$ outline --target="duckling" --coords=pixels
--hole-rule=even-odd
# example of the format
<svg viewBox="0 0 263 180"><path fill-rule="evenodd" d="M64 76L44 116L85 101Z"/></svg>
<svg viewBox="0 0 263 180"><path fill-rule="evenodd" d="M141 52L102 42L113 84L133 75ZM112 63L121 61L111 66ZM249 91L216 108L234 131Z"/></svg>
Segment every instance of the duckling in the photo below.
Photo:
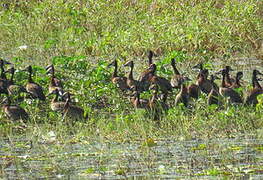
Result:
<svg viewBox="0 0 263 180"><path fill-rule="evenodd" d="M87 119L88 119L88 115L84 116L84 112L83 108L79 107L80 106L73 105L69 102L71 102L70 95L69 95L66 101L63 111L63 118L67 117L74 120Z"/></svg>
<svg viewBox="0 0 263 180"><path fill-rule="evenodd" d="M48 96L54 94L55 94L54 98L51 100L50 107L52 111L59 112L63 112L66 102L60 101L58 99L60 95L61 95L59 90L58 89L54 89L51 93L48 94Z"/></svg>
<svg viewBox="0 0 263 180"><path fill-rule="evenodd" d="M2 108L7 117L11 119L12 120L25 120L29 119L29 116L27 112L21 107L17 105L10 105L10 100L8 96L7 98L3 100L3 104Z"/></svg>
<svg viewBox="0 0 263 180"><path fill-rule="evenodd" d="M138 109L139 108L144 108L142 109L148 108L149 101L145 99L141 99L140 97L140 93L137 88L136 86L132 86L133 91L134 91L130 100L134 107L134 108Z"/></svg>
<svg viewBox="0 0 263 180"><path fill-rule="evenodd" d="M117 60L114 60L113 62L108 65L108 67L113 66L114 66L114 71L112 75L112 78L111 79L112 83L116 84L118 88L119 88L123 91L125 91L129 89L129 86L127 84L127 79L126 77L122 77L117 75L117 70L118 66L117 64Z"/></svg>
<svg viewBox="0 0 263 180"><path fill-rule="evenodd" d="M49 88L49 93L52 93L54 89L57 89L63 93L63 86L62 81L55 77L54 72L55 74L55 69L53 64L51 65L50 65L46 67L46 72L47 70L46 74L51 74L51 77L49 86L48 90Z"/></svg>
<svg viewBox="0 0 263 180"><path fill-rule="evenodd" d="M18 95L16 94L20 95L20 93L27 93L26 89L23 86L15 84L14 79L15 68L13 67L12 67L4 72L8 73L12 74L11 75L8 85L7 89L9 94L12 95Z"/></svg>
<svg viewBox="0 0 263 180"><path fill-rule="evenodd" d="M258 104L257 96L261 94L263 94L263 90L261 86L258 81L260 80L257 78L257 75L263 75L263 74L259 72L259 71L255 69L254 71L253 69L252 79L252 83L253 89L249 91L245 100L245 105L254 105ZM263 79L259 79L261 80Z"/></svg>
<svg viewBox="0 0 263 180"><path fill-rule="evenodd" d="M32 76L32 67L31 65L27 67L24 71L28 71L29 74L28 79L28 83L26 85L26 91L30 94L31 98L37 98L43 101L45 101L46 98L43 92L43 91L42 87L33 81Z"/></svg>
<svg viewBox="0 0 263 180"><path fill-rule="evenodd" d="M177 94L175 100L175 104L176 106L180 104L178 103L183 103L185 107L188 107L189 100L189 96L187 88L185 84L184 84L185 82L191 80L187 78L185 78L180 80L181 81L180 83L181 85L179 93Z"/></svg>
<svg viewBox="0 0 263 180"><path fill-rule="evenodd" d="M217 79L219 79L217 76L211 75L211 79L210 80L212 84L212 88L209 94L208 93L207 101L208 105L217 104L217 105L221 104L219 100L219 90L217 86L215 86L214 80Z"/></svg>
<svg viewBox="0 0 263 180"><path fill-rule="evenodd" d="M234 90L231 88L226 86L226 80L225 80L227 75L226 70L227 69L223 69L222 72L222 77L223 75L222 80L221 87L219 88L219 92L221 96L228 98L229 98L229 102L233 104L238 104L243 103L242 99L238 93Z"/></svg>
<svg viewBox="0 0 263 180"><path fill-rule="evenodd" d="M236 88L240 88L241 87L240 80L241 80L243 76L243 72L239 71L240 72L237 72L236 76L235 81L230 87L234 89Z"/></svg>
<svg viewBox="0 0 263 180"><path fill-rule="evenodd" d="M202 92L206 94L210 94L209 93L211 90L213 85L212 85L211 81L207 79L208 71L209 70L202 70L199 74L198 76L197 83L196 83L199 87Z"/></svg>
<svg viewBox="0 0 263 180"><path fill-rule="evenodd" d="M173 88L180 88L180 86L179 82L181 82L181 79L185 78L181 75L176 67L175 63L175 59L173 57L171 60L171 66L173 67L174 75L171 79L170 84L171 84Z"/></svg>

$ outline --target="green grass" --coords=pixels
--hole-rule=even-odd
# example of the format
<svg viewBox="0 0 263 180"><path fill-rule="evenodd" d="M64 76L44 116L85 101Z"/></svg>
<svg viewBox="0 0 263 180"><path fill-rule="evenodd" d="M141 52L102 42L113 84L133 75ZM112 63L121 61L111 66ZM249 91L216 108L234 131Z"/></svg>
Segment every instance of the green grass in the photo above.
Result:
<svg viewBox="0 0 263 180"><path fill-rule="evenodd" d="M210 69L217 58L230 63L236 56L255 57L262 58L261 44L263 35L263 2L254 0L244 1L229 0L197 2L174 1L131 1L127 0L119 1L76 1L70 0L65 3L61 0L57 1L1 1L1 4L8 3L0 8L0 25L1 31L0 56L14 63L16 68L21 69L29 64L34 64L34 80L44 86L46 95L49 79L45 74L44 65L53 63L57 70L56 75L64 81L66 90L72 92L78 105L82 107L89 116L89 120L69 123L62 121L61 114L50 111L49 104L35 101L31 103L25 102L19 104L29 112L31 118L25 125L7 120L1 111L0 116L0 133L3 138L14 139L21 136L36 143L53 141L51 135L55 132L56 140L62 144L68 144L82 142L91 142L95 139L104 142L112 141L127 142L141 141L142 146L155 146L154 139L173 138L186 140L194 138L231 137L241 133L252 133L262 139L262 100L256 108L226 106L218 111L216 107L208 107L204 96L195 103L191 109L172 106L177 90L169 98L170 109L160 120L160 124L155 123L145 110L135 110L127 98L123 97L119 91L110 81L112 69L107 68L108 63L116 57L121 64L131 59L135 60L136 72L139 73L145 66L141 60L146 58L145 53L150 49L154 51L161 60L157 61L158 74L169 78L173 74L169 65L171 57L175 57L182 71L191 72L191 78L195 79L195 75L188 66L199 61L205 61ZM27 73L19 71L15 76L16 81L20 84L26 84ZM217 168L211 168L206 174L216 175L221 173ZM124 174L122 167L116 170L116 174ZM141 96L148 99L152 94L146 93ZM28 46L25 50L20 47L24 45ZM199 146L197 150L207 147ZM246 91L248 87L241 90Z"/></svg>
<svg viewBox="0 0 263 180"><path fill-rule="evenodd" d="M263 18L263 5L262 1L256 0L241 1L233 0L226 0L214 1L216 0L184 2L186 1L154 1L150 0L136 1L126 0L112 1L94 0L88 2L81 0L76 1L70 0L65 2L62 0L55 1L51 0L43 1L33 0L29 2L24 1L4 0L0 3L7 6L1 6L1 21L0 25L1 31L0 37L1 41L0 50L0 56L8 58L13 58L17 57L28 63L36 63L47 64L53 56L61 55L72 56L85 55L93 57L110 58L117 56L123 59L132 59L135 57L142 57L148 49L152 49L159 55L165 55L175 50L187 52L190 60L212 60L218 57L223 57L227 60L235 55L239 55L248 57L255 56L262 58ZM21 45L28 45L28 50L18 50Z"/></svg>
<svg viewBox="0 0 263 180"><path fill-rule="evenodd" d="M263 110L261 97L259 105L256 108L252 107L246 107L240 106L238 107L225 105L221 110L216 106L207 106L206 101L206 97L202 96L198 101L191 102L192 106L189 110L181 106L174 106L174 99L179 90L175 90L169 97L168 101L170 108L166 113L161 116L159 125L147 111L142 109L135 110L130 102L128 97L123 96L121 93L110 80L112 69L107 69L108 61L101 60L95 65L87 61L87 57L81 56L56 56L51 60L57 69L56 76L64 80L65 90L74 94L73 98L79 106L83 107L89 117L88 121L71 122L63 121L61 114L52 112L49 107L50 96L46 103L36 101L30 102L24 102L19 104L29 112L31 119L26 123L26 127L22 128L20 123L6 120L1 112L0 134L4 137L23 135L31 137L33 133L36 137L40 137L52 131L56 133L58 138L64 142L85 138L90 139L95 138L98 136L103 139L110 139L116 141L133 141L138 139L145 140L149 138L164 138L169 137L189 139L197 137L201 138L220 137L231 137L241 133L257 133L261 138L262 134L254 132L260 130L262 126L261 114ZM47 94L49 79L42 67L38 66L34 66L34 80L44 86L45 94ZM19 84L25 84L27 73L19 71L16 75ZM169 79L170 73L169 68L165 68L164 65L158 64L163 68L159 68L158 74L162 74ZM147 92L142 94L142 98L151 98L151 93ZM183 59L183 56L179 53L176 57ZM248 89L244 88L241 90L245 91Z"/></svg>

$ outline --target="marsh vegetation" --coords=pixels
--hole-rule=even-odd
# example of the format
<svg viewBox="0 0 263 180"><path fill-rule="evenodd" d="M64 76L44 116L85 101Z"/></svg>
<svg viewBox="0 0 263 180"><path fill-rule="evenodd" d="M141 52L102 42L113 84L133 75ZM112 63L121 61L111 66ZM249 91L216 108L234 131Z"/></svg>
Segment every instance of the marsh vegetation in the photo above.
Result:
<svg viewBox="0 0 263 180"><path fill-rule="evenodd" d="M170 109L160 119L158 126L144 109L135 109L130 102L111 81L112 69L108 68L108 64L115 59L120 65L120 74L126 74L129 69L121 66L130 60L134 60L135 66L134 75L136 79L140 72L146 67L148 50L153 50L156 55L154 60L157 66L157 74L170 79L173 73L170 61L175 57L178 69L195 81L197 73L191 69L192 65L202 61L211 72L228 64L234 67L235 71L244 71L244 86L238 90L245 93L251 88L250 82L252 69L262 70L263 2L254 0L244 1L229 0L215 1L211 0L203 2L195 1L188 2L180 1L87 1L40 1L36 0L28 1L1 1L0 21L1 33L0 56L13 63L17 70L14 79L17 84L26 85L28 74L20 70L31 64L33 68L33 80L44 87L44 94L48 94L48 86L50 78L46 73L45 66L52 63L56 68L56 77L62 80L65 89L73 94L72 100L83 108L89 119L66 124L61 114L50 109L51 96L44 102L36 100L28 100L18 103L29 113L30 119L24 123L8 120L1 110L0 116L1 152L0 165L0 176L8 178L30 177L34 178L43 177L73 177L81 176L91 178L158 177L210 177L214 176L230 178L243 177L262 178L262 147L262 125L263 99L259 96L259 103L256 107L238 106L225 106L219 110L216 105L208 106L205 94L191 103L191 108L186 108L182 105L172 106L178 90L169 95ZM147 100L152 96L148 91L140 95Z"/></svg>

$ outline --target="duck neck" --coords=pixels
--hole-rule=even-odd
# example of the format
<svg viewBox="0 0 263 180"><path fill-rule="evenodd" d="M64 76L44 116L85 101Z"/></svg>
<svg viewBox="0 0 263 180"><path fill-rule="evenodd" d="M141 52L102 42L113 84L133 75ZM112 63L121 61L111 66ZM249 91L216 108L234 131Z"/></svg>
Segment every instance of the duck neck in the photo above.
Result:
<svg viewBox="0 0 263 180"><path fill-rule="evenodd" d="M174 74L179 75L180 75L180 74L177 68L176 67L175 63L174 62L171 64L173 68Z"/></svg>
<svg viewBox="0 0 263 180"><path fill-rule="evenodd" d="M223 87L226 87L226 81L225 83L226 79L226 73L222 73L222 77L223 75L222 80L221 86Z"/></svg>
<svg viewBox="0 0 263 180"><path fill-rule="evenodd" d="M241 86L239 77L237 76L236 75L235 83L236 85Z"/></svg>
<svg viewBox="0 0 263 180"><path fill-rule="evenodd" d="M116 61L114 64L114 71L112 77L117 77L118 75L117 74L117 70L118 66Z"/></svg>
<svg viewBox="0 0 263 180"><path fill-rule="evenodd" d="M54 66L50 67L52 68L51 71L51 77L54 78L55 77L54 74L55 69L54 71Z"/></svg>
<svg viewBox="0 0 263 180"><path fill-rule="evenodd" d="M254 73L252 77L252 82L253 88L257 88L261 89L262 88L257 79L257 75Z"/></svg>
<svg viewBox="0 0 263 180"><path fill-rule="evenodd" d="M1 64L1 77L2 79L6 79L6 77L4 69L3 64Z"/></svg>
<svg viewBox="0 0 263 180"><path fill-rule="evenodd" d="M14 84L14 79L13 81L14 77L14 71L12 71L10 81L11 84Z"/></svg>
<svg viewBox="0 0 263 180"><path fill-rule="evenodd" d="M135 106L138 107L140 104L140 93L136 92L135 102Z"/></svg>
<svg viewBox="0 0 263 180"><path fill-rule="evenodd" d="M130 70L128 77L130 80L133 80L133 73L134 65L132 64L131 63Z"/></svg>
<svg viewBox="0 0 263 180"><path fill-rule="evenodd" d="M28 81L29 83L33 83L32 76L32 71L29 71Z"/></svg>
<svg viewBox="0 0 263 180"><path fill-rule="evenodd" d="M229 84L231 84L230 75L228 70L225 75L225 82Z"/></svg>
<svg viewBox="0 0 263 180"><path fill-rule="evenodd" d="M148 57L148 63L149 67L153 62L152 59L153 55L152 52L151 52Z"/></svg>

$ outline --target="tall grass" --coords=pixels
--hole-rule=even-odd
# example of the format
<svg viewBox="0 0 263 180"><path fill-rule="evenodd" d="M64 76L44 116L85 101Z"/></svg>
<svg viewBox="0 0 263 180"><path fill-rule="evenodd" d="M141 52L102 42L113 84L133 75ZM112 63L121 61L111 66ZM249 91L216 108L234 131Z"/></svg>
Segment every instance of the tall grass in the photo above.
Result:
<svg viewBox="0 0 263 180"><path fill-rule="evenodd" d="M66 1L60 0L56 1L52 0L40 1L36 0L28 1L2 0L1 3L1 35L0 56L8 58L18 57L29 62L42 63L48 62L53 56L60 55L82 55L97 56L106 58L110 56L119 56L126 59L130 59L136 56L142 56L147 50L151 49L160 55L166 54L174 50L187 52L191 56L193 60L206 59L217 57L230 57L237 54L262 57L260 49L263 35L263 22L262 13L263 5L262 1L256 0L240 1L236 0L180 1L144 0L141 1L133 0L106 1L100 0L83 1L85 0L70 0ZM28 50L19 50L18 46L27 45Z"/></svg>

